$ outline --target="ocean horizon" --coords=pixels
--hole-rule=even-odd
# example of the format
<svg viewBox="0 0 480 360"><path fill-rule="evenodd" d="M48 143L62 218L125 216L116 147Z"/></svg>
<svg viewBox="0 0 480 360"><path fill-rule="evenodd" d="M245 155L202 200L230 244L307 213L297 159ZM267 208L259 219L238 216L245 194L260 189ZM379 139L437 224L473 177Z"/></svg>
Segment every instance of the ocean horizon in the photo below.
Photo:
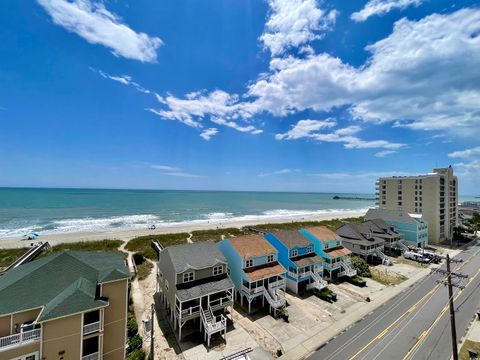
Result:
<svg viewBox="0 0 480 360"><path fill-rule="evenodd" d="M43 234L114 231L119 230L144 229L152 225L158 227L182 223L208 223L212 221L257 221L262 219L283 218L287 221L293 217L299 218L337 212L362 211L375 206L375 201L363 199L373 199L375 195L371 193L349 193L333 192L329 193L299 192L231 191L183 190L157 190L52 188L6 188L0 188L0 238L20 236L30 232L36 232ZM336 195L353 198L363 198L360 200L344 199L336 200L332 198ZM461 197L461 200L470 200L474 197Z"/></svg>

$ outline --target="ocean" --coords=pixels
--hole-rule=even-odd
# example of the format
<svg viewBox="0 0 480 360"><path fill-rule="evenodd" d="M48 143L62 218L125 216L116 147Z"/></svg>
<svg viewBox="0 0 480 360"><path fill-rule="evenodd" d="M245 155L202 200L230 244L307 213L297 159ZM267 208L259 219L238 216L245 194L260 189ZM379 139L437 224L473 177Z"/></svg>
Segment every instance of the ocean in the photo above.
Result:
<svg viewBox="0 0 480 360"><path fill-rule="evenodd" d="M144 229L153 224L158 227L175 223L206 223L210 221L229 220L257 220L261 219L298 217L329 213L338 211L365 210L375 205L373 200L334 200L333 196L373 198L374 194L303 193L253 192L142 190L67 189L9 188L0 188L0 238L20 236L33 231L42 234L108 231L135 229Z"/></svg>

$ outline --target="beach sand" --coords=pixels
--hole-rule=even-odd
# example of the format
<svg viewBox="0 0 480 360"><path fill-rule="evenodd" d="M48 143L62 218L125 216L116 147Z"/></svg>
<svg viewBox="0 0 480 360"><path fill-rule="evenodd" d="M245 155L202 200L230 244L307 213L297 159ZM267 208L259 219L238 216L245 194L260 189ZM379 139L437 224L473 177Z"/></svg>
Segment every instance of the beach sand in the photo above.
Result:
<svg viewBox="0 0 480 360"><path fill-rule="evenodd" d="M24 240L20 237L0 238L0 248L11 248L28 247L32 243L48 241L52 246L62 243L85 241L93 241L106 239L127 241L133 238L146 235L188 232L199 230L205 230L234 227L239 228L246 226L251 226L268 223L283 223L295 221L314 221L329 220L337 218L355 217L364 216L366 211L341 211L311 216L300 216L263 218L256 220L242 220L244 221L232 220L212 221L205 223L192 223L162 224L154 230L144 229L121 230L110 232L98 232L68 233L41 235L35 240Z"/></svg>

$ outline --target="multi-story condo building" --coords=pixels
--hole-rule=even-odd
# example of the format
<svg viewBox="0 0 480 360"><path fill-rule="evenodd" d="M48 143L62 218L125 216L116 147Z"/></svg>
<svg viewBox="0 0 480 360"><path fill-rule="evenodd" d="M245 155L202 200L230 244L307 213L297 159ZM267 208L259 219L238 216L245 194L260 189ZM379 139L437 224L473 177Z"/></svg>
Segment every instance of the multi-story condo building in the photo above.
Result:
<svg viewBox="0 0 480 360"><path fill-rule="evenodd" d="M160 252L158 266L158 276L160 299L170 315L170 319L174 327L178 332L179 339L182 340L182 328L189 322L195 322L194 331L202 331L209 347L212 334L218 333L226 334L227 326L226 309L230 306L230 314L233 306L234 286L227 274L227 261L214 242L200 242L191 244L184 244L167 247Z"/></svg>
<svg viewBox="0 0 480 360"><path fill-rule="evenodd" d="M122 255L110 253L65 251L34 261L10 270L0 278L0 359L28 360L51 359L110 360L125 359L129 272Z"/></svg>
<svg viewBox="0 0 480 360"><path fill-rule="evenodd" d="M315 252L321 256L324 260L323 265L323 277L332 280L343 277L352 277L356 275L356 271L351 265L351 251L344 247L342 243L342 239L333 231L323 226L317 226L315 227L310 227L300 230L300 233L311 241L314 245Z"/></svg>
<svg viewBox="0 0 480 360"><path fill-rule="evenodd" d="M218 245L220 249L227 259L229 268L230 276L235 286L237 296L235 300L239 301L243 307L244 299L248 302L248 310L250 313L252 302L261 302L263 307L266 301L270 310L275 316L286 305L286 301L284 297L278 294L277 290L286 288L286 270L278 261L278 251L261 235L247 235L223 240Z"/></svg>
<svg viewBox="0 0 480 360"><path fill-rule="evenodd" d="M395 210L404 210L409 213L420 213L428 224L428 242L433 244L452 239L453 235L453 229L458 223L458 211L457 207L458 199L458 181L456 176L454 176L452 166L445 168L434 169L432 173L415 176L405 176L383 177L378 180L376 186L378 207L382 209Z"/></svg>
<svg viewBox="0 0 480 360"><path fill-rule="evenodd" d="M365 219L370 220L381 219L390 225L394 227L397 232L401 234L407 245L424 248L428 243L428 226L421 214L409 214L402 210L373 209L369 209L365 215Z"/></svg>
<svg viewBox="0 0 480 360"><path fill-rule="evenodd" d="M279 231L265 234L265 238L279 251L279 261L287 270L287 288L295 293L303 292L307 290L320 290L326 287L327 283L322 279L323 269L323 258L315 252L314 245L309 239L296 230Z"/></svg>

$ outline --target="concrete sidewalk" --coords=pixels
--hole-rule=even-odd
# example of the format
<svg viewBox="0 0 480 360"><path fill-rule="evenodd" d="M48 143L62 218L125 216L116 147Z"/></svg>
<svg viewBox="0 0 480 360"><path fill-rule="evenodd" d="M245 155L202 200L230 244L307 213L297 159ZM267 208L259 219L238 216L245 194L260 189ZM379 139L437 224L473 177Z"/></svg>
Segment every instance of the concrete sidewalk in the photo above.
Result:
<svg viewBox="0 0 480 360"><path fill-rule="evenodd" d="M360 320L392 298L404 291L425 277L430 273L430 268L426 268L421 270L409 279L398 285L387 288L381 293L371 298L371 302L368 303L360 302L352 306L349 310L349 315L337 321L325 329L321 329L318 327L314 327L309 330L300 338L291 339L291 341L299 340L296 344L291 343L283 344L283 347L288 349L285 354L280 357L280 359L304 359L317 350L322 345L349 327L356 322Z"/></svg>
<svg viewBox="0 0 480 360"><path fill-rule="evenodd" d="M472 342L476 342L476 350L480 352L479 350L480 346L480 321L479 317L476 313L469 328L465 335L462 338L459 345L460 353L460 358L467 353L468 349L472 348ZM468 339L468 343L465 347L465 345ZM479 309L478 311L480 311L480 307Z"/></svg>

